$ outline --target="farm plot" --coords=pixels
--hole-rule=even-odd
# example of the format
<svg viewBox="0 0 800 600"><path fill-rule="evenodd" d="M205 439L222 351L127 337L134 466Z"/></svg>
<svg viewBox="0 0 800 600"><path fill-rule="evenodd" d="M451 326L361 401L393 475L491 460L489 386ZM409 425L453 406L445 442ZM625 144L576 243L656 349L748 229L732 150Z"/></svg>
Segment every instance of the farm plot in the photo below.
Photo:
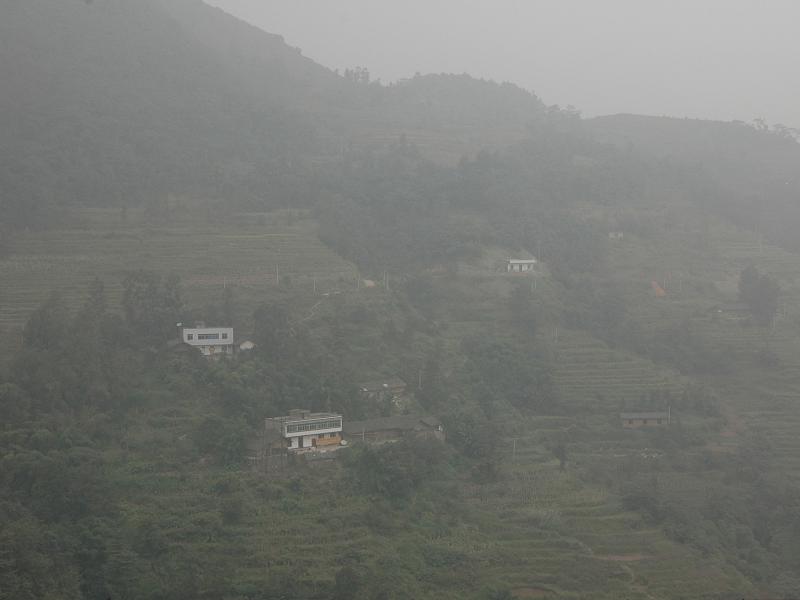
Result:
<svg viewBox="0 0 800 600"><path fill-rule="evenodd" d="M121 299L121 282L127 272L142 269L178 274L183 281L187 303L196 307L218 299L224 284L236 285L242 289L246 298L258 298L277 286L276 280L287 281L311 293L316 278L319 291L356 281L354 267L334 254L317 239L313 223L304 220L293 226L255 225L210 227L188 224L165 227L123 226L96 216L85 228L26 233L14 239L13 255L0 261L0 334L12 343L3 345L7 353L19 344L22 327L29 314L55 290L73 307L83 301L88 285L95 276L104 280L112 307Z"/></svg>
<svg viewBox="0 0 800 600"><path fill-rule="evenodd" d="M569 466L564 472L554 463L531 462L524 453L518 456L518 462L507 465L507 475L502 482L482 485L465 485L463 494L475 513L495 560L479 560L482 571L488 577L515 590L536 589L545 597L584 593L588 589L605 590L586 597L619 598L672 598L676 586L682 586L680 597L711 597L712 593L743 591L751 588L743 578L711 557L703 557L695 550L668 540L659 527L648 525L640 515L623 510L618 500L602 487L581 482ZM702 569L705 576L692 578L690 583L675 583L686 580L679 573ZM679 485L665 481L669 489L685 489Z"/></svg>
<svg viewBox="0 0 800 600"><path fill-rule="evenodd" d="M685 381L677 373L657 366L650 361L612 349L600 341L582 332L568 331L559 333L556 349L556 381L564 403L586 408L592 412L619 408L624 404L635 406L643 397L655 392L678 394L684 389Z"/></svg>
<svg viewBox="0 0 800 600"><path fill-rule="evenodd" d="M720 254L725 256L729 271L737 277L740 270L749 263L778 279L782 290L777 318L772 327L761 327L745 322L738 322L724 319L700 320L693 324L694 331L717 348L729 349L731 357L739 359L737 370L713 383L723 392L728 409L741 423L743 428L767 436L772 447L774 464L785 471L793 480L800 480L800 445L797 434L800 423L800 322L797 316L800 312L800 262L798 255L761 243L754 234L746 232L726 231L715 237L714 244ZM773 362L768 365L756 363L758 356L769 356ZM730 284L731 293L735 293L735 277ZM737 437L732 437L728 442L735 442Z"/></svg>

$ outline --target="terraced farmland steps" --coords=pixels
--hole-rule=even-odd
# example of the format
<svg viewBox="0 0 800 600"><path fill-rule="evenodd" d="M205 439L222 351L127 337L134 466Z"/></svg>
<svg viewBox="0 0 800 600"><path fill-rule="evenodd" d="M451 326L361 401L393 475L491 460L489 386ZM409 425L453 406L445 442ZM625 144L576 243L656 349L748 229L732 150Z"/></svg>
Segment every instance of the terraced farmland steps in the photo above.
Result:
<svg viewBox="0 0 800 600"><path fill-rule="evenodd" d="M583 332L567 330L559 333L558 341L555 345L556 363L555 377L559 390L566 400L581 403L602 397L616 407L622 402L635 403L651 392L660 391L680 395L687 381L677 373L656 365L650 361L609 347L601 341Z"/></svg>
<svg viewBox="0 0 800 600"><path fill-rule="evenodd" d="M302 219L292 225L221 224L213 226L192 222L181 222L160 226L143 223L122 223L114 211L85 209L81 214L85 226L77 228L21 233L14 238L10 255L0 260L0 334L13 342L0 351L0 360L6 359L18 347L22 327L30 314L54 291L60 294L70 308L76 308L84 301L89 284L96 276L105 281L110 308L118 308L122 293L121 282L126 272L144 269L164 274L175 273L182 278L186 302L192 307L203 306L220 295L224 282L236 285L252 297L261 297L276 285L276 273L307 284L310 292L314 278L322 289L334 288L340 280L354 281L357 269L325 246L317 237L315 222Z"/></svg>

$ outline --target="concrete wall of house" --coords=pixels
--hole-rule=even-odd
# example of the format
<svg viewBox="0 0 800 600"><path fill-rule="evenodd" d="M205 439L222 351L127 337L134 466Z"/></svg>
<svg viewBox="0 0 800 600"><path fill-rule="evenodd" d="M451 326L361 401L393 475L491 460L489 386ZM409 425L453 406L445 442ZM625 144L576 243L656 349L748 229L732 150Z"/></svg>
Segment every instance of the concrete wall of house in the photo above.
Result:
<svg viewBox="0 0 800 600"><path fill-rule="evenodd" d="M234 337L233 328L182 328L182 341L191 346L203 347L204 346L233 346ZM217 336L212 340L207 336Z"/></svg>
<svg viewBox="0 0 800 600"><path fill-rule="evenodd" d="M194 347L198 348L204 356L229 355L233 354L233 345L194 345Z"/></svg>
<svg viewBox="0 0 800 600"><path fill-rule="evenodd" d="M507 266L507 271L520 273L533 271L535 269L536 263L509 263Z"/></svg>
<svg viewBox="0 0 800 600"><path fill-rule="evenodd" d="M316 447L326 447L339 445L342 439L340 433L336 432L322 434L307 434L299 436L287 437L289 449L304 449Z"/></svg>

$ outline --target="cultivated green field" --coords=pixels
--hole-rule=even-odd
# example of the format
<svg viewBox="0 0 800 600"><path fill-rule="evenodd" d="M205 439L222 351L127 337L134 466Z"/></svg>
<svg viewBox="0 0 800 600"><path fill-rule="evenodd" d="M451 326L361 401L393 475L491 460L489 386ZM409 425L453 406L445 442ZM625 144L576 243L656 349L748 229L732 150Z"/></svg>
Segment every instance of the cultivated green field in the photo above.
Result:
<svg viewBox="0 0 800 600"><path fill-rule="evenodd" d="M728 369L720 377L708 377L701 381L716 391L729 422L717 444L729 449L747 432L764 434L774 446L777 462L795 482L800 478L800 457L797 432L800 421L800 261L797 255L764 243L756 233L739 230L721 223L714 223L710 228L700 249L693 249L690 244L676 246L671 238L643 241L631 236L614 247L613 259L623 286L640 287L640 300L633 305L637 322L655 332L669 322L686 321L689 329L713 348L724 352ZM780 306L774 324L761 328L749 320L714 315L709 309L717 303L736 301L738 276L742 269L751 264L775 277L781 285ZM672 274L665 298L655 298L646 289L644 274L655 270ZM772 357L768 366L759 361L765 354Z"/></svg>
<svg viewBox="0 0 800 600"><path fill-rule="evenodd" d="M160 224L133 210L123 221L118 210L85 209L74 214L72 228L22 233L14 238L12 255L0 261L0 334L7 340L0 355L5 359L20 345L22 328L29 314L53 292L61 294L71 307L83 302L89 283L96 277L103 279L112 304L121 301L121 283L126 273L140 269L181 276L187 305L197 308L219 301L224 285L234 285L243 304L243 317L249 316L256 304L278 288L277 280L291 285L300 301L313 305L315 279L318 294L337 289L354 289L357 270L318 241L312 221L283 214L241 215L227 223L214 223L182 216Z"/></svg>
<svg viewBox="0 0 800 600"><path fill-rule="evenodd" d="M116 482L130 493L122 509L128 521L155 523L169 538L200 558L226 556L219 569L234 569L243 594L257 588L267 569L323 582L347 558L385 573L398 587L449 598L475 597L477 588L511 589L517 598L718 598L722 594L756 595L758 590L722 556L676 542L637 512L627 509L605 480L616 472L629 469L633 480L649 483L655 475L662 497L693 510L703 510L709 485L725 485L712 463L702 472L677 467L659 447L658 432L622 432L617 414L655 393L677 398L696 380L621 347L612 347L583 330L559 327L546 316L566 293L544 273L532 291L546 315L536 339L553 357L559 401L571 416L531 417L513 410L497 417L508 433L497 443L502 473L497 481L479 484L460 472L428 491L451 500L452 515L426 495L413 500L393 522L367 497L340 493L345 471L336 461L302 467L291 480L185 462L187 438L198 424L198 406L164 406L130 429L113 461ZM512 288L532 281L495 272L485 262L462 266L457 274L432 276L445 309L429 315L436 328L428 337L417 335L419 360L392 358L392 346L380 333L383 319L409 319L383 289L337 295L338 301L322 294L356 289L356 270L319 242L311 219L283 214L251 215L220 225L187 218L163 225L146 224L144 215L130 214L124 222L116 211L86 210L69 229L19 234L10 257L0 261L0 327L10 343L4 345L4 359L13 356L25 318L53 290L77 307L95 275L105 280L113 301L119 301L124 273L139 267L182 276L188 304L197 308L218 301L223 285L236 286L243 323L260 300L289 295L312 329L333 313L358 306L366 310L365 326L354 322L343 331L354 372L402 375L413 381L435 339L441 342L446 370L459 368L463 341L484 335L514 340L514 326L506 304ZM708 444L686 449L680 461L703 460L703 453L732 453L749 432L764 432L775 448L775 466L800 482L800 400L800 287L800 268L788 253L754 242L752 235L720 227L710 232L708 251L688 247L663 253L658 245L629 236L612 247L610 260L615 282L626 290L629 315L646 330L657 331L664 323L688 319L694 332L716 347L731 348L731 373L702 380L719 397L722 417L675 413L687 434L704 436ZM784 289L782 314L773 329L709 316L710 305L735 298L735 275L750 261L779 278ZM655 298L649 285L655 271L671 274L665 298ZM209 491L232 487L245 512L226 522L228 492ZM777 366L760 369L754 359L765 347L778 356ZM566 462L562 469L551 450L554 439L566 443ZM418 557L418 565L395 565L397 557ZM193 514L189 527L176 511ZM415 581L405 580L410 572L421 574Z"/></svg>

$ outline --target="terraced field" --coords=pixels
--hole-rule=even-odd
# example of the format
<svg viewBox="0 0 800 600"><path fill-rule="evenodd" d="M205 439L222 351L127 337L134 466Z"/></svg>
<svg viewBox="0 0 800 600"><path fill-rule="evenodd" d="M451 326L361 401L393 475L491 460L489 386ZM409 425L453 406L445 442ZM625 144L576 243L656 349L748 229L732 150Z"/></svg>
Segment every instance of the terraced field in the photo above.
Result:
<svg viewBox="0 0 800 600"><path fill-rule="evenodd" d="M313 292L315 278L319 292L345 285L350 286L355 280L355 269L324 246L316 237L313 222L301 220L294 224L256 224L256 220L230 225L199 225L188 220L163 226L145 224L135 215L123 223L116 211L97 210L81 212L78 225L70 229L23 233L13 240L13 254L0 261L0 334L7 341L1 355L19 344L22 327L29 314L53 291L59 292L71 306L81 303L89 283L96 276L104 280L111 302L117 302L121 296L121 282L126 272L142 269L178 274L183 282L188 303L195 307L219 300L223 284L235 285L244 299L254 301L276 287L276 273L283 281L288 276L299 291Z"/></svg>
<svg viewBox="0 0 800 600"><path fill-rule="evenodd" d="M749 263L777 278L782 290L778 315L773 326L764 328L730 319L705 319L692 321L694 330L717 347L728 348L739 366L724 377L712 378L710 382L717 388L724 399L725 407L740 433L749 432L762 434L772 445L772 464L795 482L800 482L800 402L800 262L798 255L762 243L755 234L727 230L715 236L714 243L720 254L726 257L725 266L728 272L737 273ZM769 367L759 363L757 358L767 352L775 362ZM733 444L741 436L734 435L720 441L726 446ZM736 278L728 281L727 292L734 295Z"/></svg>
<svg viewBox="0 0 800 600"><path fill-rule="evenodd" d="M653 392L668 392L674 396L679 396L687 382L675 372L658 366L647 360L610 348L602 342L580 331L561 331L555 344L556 362L556 382L565 403L592 411L593 405L601 405L600 411L611 407L619 408L624 404L631 408L644 397Z"/></svg>
<svg viewBox="0 0 800 600"><path fill-rule="evenodd" d="M499 558L485 565L485 574L500 583L510 586L518 597L630 598L715 598L724 593L743 593L751 587L731 569L686 547L667 540L660 528L649 526L636 514L624 511L616 498L610 496L604 487L588 485L577 477L573 467L561 472L556 462L543 460L546 456L529 449L529 453L517 453L517 461L510 466L510 479L499 484L467 487L466 495L481 517L491 543L491 552ZM594 595L584 590L597 589Z"/></svg>
<svg viewBox="0 0 800 600"><path fill-rule="evenodd" d="M680 395L688 381L673 370L609 346L585 332L546 326L538 338L552 350L560 401L574 417L509 417L514 437L499 445L505 474L498 484L459 483L465 512L455 525L435 521L423 506L415 508L415 528L388 536L376 534L370 500L356 496L317 493L339 480L323 466L312 476L315 489L280 495L265 481L251 481L244 488L248 494L265 494L270 508L241 516L241 524L227 529L220 524L220 500L205 493L187 494L187 478L177 479L180 469L155 455L151 463L126 464L131 497L161 521L170 538L209 556L223 548L258 549L236 558L243 585L260 581L266 568L281 569L320 581L339 567L338 557L392 564L398 544L416 549L401 554L426 556L415 568L421 581L396 583L434 589L443 570L464 580L463 588L449 587L449 598L463 597L473 581L494 582L498 588L512 588L517 598L718 598L721 593L749 594L751 585L720 559L668 540L663 531L625 509L609 488L587 476L598 459L611 466L647 450L647 437L620 431L615 414L625 405L633 407L654 391ZM277 290L276 275L291 277L294 292L312 307L314 279L319 292L354 286L355 269L320 243L309 220L286 224L270 219L212 226L190 221L159 226L120 221L116 212L87 211L79 224L65 231L25 233L14 241L14 254L0 262L0 328L13 350L25 318L53 289L62 293L72 305L79 304L92 277L105 279L112 301L119 301L123 274L137 267L181 274L189 303L197 307L218 299L223 283L234 284L250 306ZM684 254L662 255L650 248L655 267L651 267L635 238L611 251L621 285L631 292L630 314L646 327L683 315L691 320L693 330L718 347L738 348L734 358L741 366L766 347L781 359L773 369L741 368L725 379L709 381L719 395L731 420L740 420L744 429L767 434L775 450L774 464L800 483L800 324L800 270L793 255L755 243L747 235L727 232L714 239L719 249L684 277L685 293L654 301L648 288L650 271L665 271L687 259ZM462 340L475 335L513 336L507 297L518 279L477 268L438 282L450 311L433 316L446 351L456 359ZM716 285L719 298L734 295L737 271L758 256L757 264L782 280L785 307L774 331L709 317L703 309L709 297L702 284ZM142 451L162 443L180 456L180 442L196 420L194 412L170 409L153 413L141 439L133 430L125 446ZM382 362L374 349L384 342L377 329L368 336L353 322L349 352L367 369L399 373L409 365ZM704 480L673 473L660 479L663 490L691 506L703 500ZM569 445L566 470L561 470L547 442L578 428L587 439ZM391 294L376 290L364 294L359 303L377 315L393 314ZM188 510L194 515L192 527L171 530L170 510ZM537 291L545 306L559 299L555 284L543 277ZM741 432L732 423L718 443L735 450ZM212 486L208 473L198 469L188 485ZM603 597L586 593L590 589L603 590ZM334 309L323 303L318 314ZM297 549L287 558L285 547Z"/></svg>
<svg viewBox="0 0 800 600"><path fill-rule="evenodd" d="M732 452L747 433L761 433L771 443L773 466L795 482L800 481L800 365L800 259L798 255L765 243L755 234L717 222L710 227L706 237L706 249L694 253L689 245L680 252L672 242L647 244L641 243L633 236L612 248L612 260L622 281L632 288L639 286L639 299L631 304L631 313L639 325L655 331L666 323L687 320L692 332L713 348L728 357L731 369L722 376L705 378L704 382L716 391L729 424L714 443L715 447ZM782 290L777 318L771 327L760 327L745 319L731 318L709 312L714 301L731 302L737 300L739 275L744 267L751 264L778 279ZM672 285L667 287L668 297L660 299L645 296L644 276L651 271L673 272ZM682 290L675 285L675 273L681 273ZM769 365L762 362L765 356L771 361Z"/></svg>
<svg viewBox="0 0 800 600"><path fill-rule="evenodd" d="M696 254L692 249L662 253L659 245L640 244L634 236L612 248L611 260L617 284L625 289L629 315L641 326L656 331L666 323L688 320L692 331L716 349L726 351L734 368L727 375L702 380L716 391L729 424L711 445L732 452L751 432L763 435L772 448L771 466L794 483L800 483L800 305L800 262L794 254L760 243L754 235L720 226L711 230L708 249ZM641 598L679 597L716 597L725 590L744 596L750 587L734 569L698 555L693 549L668 541L660 530L649 527L636 516L621 510L618 501L599 490L595 498L585 489L572 493L555 479L529 474L538 470L556 467L535 435L529 442L522 438L504 448L504 455L514 466L520 480L492 494L483 493L486 502L499 497L497 510L520 530L526 520L520 515L538 510L538 521L553 522L577 542L572 551L587 565L598 562L592 569L614 585L619 597ZM554 346L559 390L565 403L584 408L587 415L604 404L609 409L623 401L633 401L652 390L668 390L678 395L687 381L674 371L610 348L582 332L561 331ZM750 263L779 279L783 292L776 326L767 328L733 319L712 316L708 310L715 302L734 301L739 272ZM661 493L684 506L700 510L709 486L719 474L709 473L707 478L674 472L658 475ZM611 432L604 441L570 446L570 460L578 466L601 458L607 465L638 450ZM520 578L517 570L515 582L520 588L569 592L548 578ZM667 298L656 299L649 288L648 276L655 272L668 273ZM532 427L539 435L581 425L577 420L571 424L557 421ZM768 368L757 361L764 351L775 353L778 363ZM526 551L519 548L521 554L537 555L533 541ZM548 574L546 562L536 567Z"/></svg>
<svg viewBox="0 0 800 600"><path fill-rule="evenodd" d="M560 403L571 411L580 410L590 414L613 415L625 406L632 408L655 392L667 393L679 398L688 381L676 372L622 350L612 348L585 331L565 329L548 324L539 328L537 335L538 344L551 349L555 371L555 379L560 398ZM449 309L439 317L443 325L440 334L448 349L456 356L463 340L471 337L487 335L500 338L512 336L516 326L508 308L508 297L515 285L533 285L533 277L518 277L493 273L487 269L463 268L457 280L436 282ZM533 295L547 319L542 322L549 323L549 312L555 312L559 294L558 285L548 277L540 277Z"/></svg>

